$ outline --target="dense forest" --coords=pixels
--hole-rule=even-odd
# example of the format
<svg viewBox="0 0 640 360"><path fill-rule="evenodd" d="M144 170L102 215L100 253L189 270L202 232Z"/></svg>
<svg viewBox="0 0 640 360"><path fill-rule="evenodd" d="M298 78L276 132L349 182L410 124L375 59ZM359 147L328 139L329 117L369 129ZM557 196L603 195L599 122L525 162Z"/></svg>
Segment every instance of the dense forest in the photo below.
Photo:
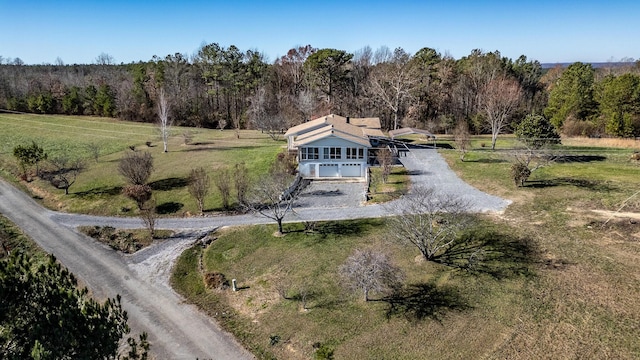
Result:
<svg viewBox="0 0 640 360"><path fill-rule="evenodd" d="M501 56L500 52L474 51L458 60L426 47L411 55L401 48L393 50L383 47L376 50L366 47L352 54L342 50L314 48L310 45L293 48L272 63L268 63L262 54L254 50L243 51L234 46L225 47L214 43L203 46L191 57L178 53L142 62L116 65L107 54L101 54L92 65L25 65L20 61L0 58L0 109L45 114L96 115L145 122L155 122L158 117L158 103L163 99L175 124L195 127L283 129L314 117L332 113L356 117L380 117L386 129L408 126L424 128L440 133L451 132L458 121L466 121L474 133L491 132L486 126L493 117L504 118L507 131L528 114L542 114L567 135L640 137L640 62L629 62L621 66L594 68L591 64L577 63L545 70L538 61L530 61L524 55L515 60Z"/></svg>

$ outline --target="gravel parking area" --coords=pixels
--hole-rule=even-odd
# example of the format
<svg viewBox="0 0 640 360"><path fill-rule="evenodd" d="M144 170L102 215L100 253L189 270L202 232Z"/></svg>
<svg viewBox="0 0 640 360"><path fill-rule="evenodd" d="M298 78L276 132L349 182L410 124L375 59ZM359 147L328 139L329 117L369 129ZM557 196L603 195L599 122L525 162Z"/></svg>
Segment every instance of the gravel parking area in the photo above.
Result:
<svg viewBox="0 0 640 360"><path fill-rule="evenodd" d="M339 207L355 207L362 206L365 200L366 182L349 182L327 181L312 181L310 185L303 191L295 205L295 209L304 208L316 208Z"/></svg>

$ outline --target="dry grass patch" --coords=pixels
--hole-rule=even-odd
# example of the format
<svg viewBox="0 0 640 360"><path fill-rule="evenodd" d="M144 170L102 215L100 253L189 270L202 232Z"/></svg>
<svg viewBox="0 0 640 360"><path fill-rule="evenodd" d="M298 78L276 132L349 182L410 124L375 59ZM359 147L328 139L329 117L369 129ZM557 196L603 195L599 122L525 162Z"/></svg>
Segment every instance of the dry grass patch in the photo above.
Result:
<svg viewBox="0 0 640 360"><path fill-rule="evenodd" d="M640 150L640 141L638 140L626 138L596 138L574 137L562 137L561 141L563 145L572 146L589 147L612 148L633 149Z"/></svg>

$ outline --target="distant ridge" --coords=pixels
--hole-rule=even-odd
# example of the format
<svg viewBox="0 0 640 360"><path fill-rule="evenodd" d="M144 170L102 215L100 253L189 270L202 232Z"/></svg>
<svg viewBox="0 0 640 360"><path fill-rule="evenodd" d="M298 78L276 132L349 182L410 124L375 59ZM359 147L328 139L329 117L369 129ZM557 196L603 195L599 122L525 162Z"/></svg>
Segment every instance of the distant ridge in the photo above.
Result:
<svg viewBox="0 0 640 360"><path fill-rule="evenodd" d="M633 66L636 62L594 62L589 64L591 64L593 68L605 68L612 67L614 68L628 66ZM565 68L576 62L565 62L563 63L542 63L541 66L544 69L549 69L554 68L558 66Z"/></svg>

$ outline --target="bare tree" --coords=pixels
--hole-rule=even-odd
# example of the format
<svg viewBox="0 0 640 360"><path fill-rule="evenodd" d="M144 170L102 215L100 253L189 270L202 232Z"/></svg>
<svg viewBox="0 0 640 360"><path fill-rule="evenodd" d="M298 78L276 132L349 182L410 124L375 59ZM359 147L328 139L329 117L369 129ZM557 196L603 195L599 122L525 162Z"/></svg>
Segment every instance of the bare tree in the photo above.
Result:
<svg viewBox="0 0 640 360"><path fill-rule="evenodd" d="M163 150L165 153L168 152L168 139L170 135L171 126L173 121L169 116L170 107L169 102L166 96L163 88L161 88L159 92L158 101L157 107L159 120L158 121L158 125L160 130L163 143Z"/></svg>
<svg viewBox="0 0 640 360"><path fill-rule="evenodd" d="M250 99L251 103L247 111L248 116L254 127L266 133L274 140L279 140L283 131L283 129L287 127L284 117L278 114L271 114L268 110L268 103L265 87L260 87Z"/></svg>
<svg viewBox="0 0 640 360"><path fill-rule="evenodd" d="M204 168L200 167L191 170L188 189L189 193L193 196L197 203L200 213L202 214L204 210L204 198L208 195L210 187L210 179Z"/></svg>
<svg viewBox="0 0 640 360"><path fill-rule="evenodd" d="M69 188L76 182L78 174L83 171L85 167L83 159L72 159L66 154L65 154L47 159L54 169L51 174L50 172L52 184L58 188L65 190L65 195L69 195Z"/></svg>
<svg viewBox="0 0 640 360"><path fill-rule="evenodd" d="M114 65L115 63L114 57L104 52L102 52L96 57L95 62L98 65Z"/></svg>
<svg viewBox="0 0 640 360"><path fill-rule="evenodd" d="M154 238L155 234L156 222L157 218L156 207L155 201L150 200L141 208L140 215L141 218L150 234L150 238Z"/></svg>
<svg viewBox="0 0 640 360"><path fill-rule="evenodd" d="M283 233L283 228L282 223L284 218L289 212L293 211L293 206L299 195L303 187L302 181L298 181L294 183L294 177L284 172L273 172L255 183L248 197L248 201L244 205L248 210L277 222L279 235Z"/></svg>
<svg viewBox="0 0 640 360"><path fill-rule="evenodd" d="M214 182L220 193L222 201L222 205L224 209L229 209L230 205L231 191L232 185L230 181L230 176L228 168L220 168L215 170L214 177Z"/></svg>
<svg viewBox="0 0 640 360"><path fill-rule="evenodd" d="M316 103L317 101L311 91L307 90L301 90L295 99L295 106L302 115L304 121L309 120L311 117L316 107Z"/></svg>
<svg viewBox="0 0 640 360"><path fill-rule="evenodd" d="M400 269L394 265L386 254L369 249L367 250L356 250L346 261L340 268L339 272L344 279L349 288L355 291L362 291L364 296L364 301L369 301L369 294L373 291L382 293L396 290L400 288L404 278L404 275Z"/></svg>
<svg viewBox="0 0 640 360"><path fill-rule="evenodd" d="M222 118L218 120L218 127L220 131L223 131L226 127L228 123L229 122L225 119Z"/></svg>
<svg viewBox="0 0 640 360"><path fill-rule="evenodd" d="M131 185L145 185L153 170L153 159L150 153L146 152L137 152L133 151L128 153L119 161L118 171Z"/></svg>
<svg viewBox="0 0 640 360"><path fill-rule="evenodd" d="M512 154L514 161L511 167L511 175L516 185L522 187L534 171L549 165L558 159L558 155L550 148L551 142L544 145L534 144L521 140L522 148L514 150Z"/></svg>
<svg viewBox="0 0 640 360"><path fill-rule="evenodd" d="M522 91L518 82L514 79L504 76L500 76L490 81L481 89L480 100L480 108L486 117L486 121L491 130L492 138L492 150L495 150L496 141L498 136L507 124L509 115L513 112L520 102L522 97Z"/></svg>
<svg viewBox="0 0 640 360"><path fill-rule="evenodd" d="M471 219L467 213L468 209L468 203L459 198L449 195L436 193L433 188L423 187L415 187L409 195L405 197L403 201L393 205L390 211L398 215L388 219L391 228L391 232L398 241L410 244L418 248L425 260L437 262L438 257L445 253L449 249L456 239L459 231L470 225Z"/></svg>
<svg viewBox="0 0 640 360"><path fill-rule="evenodd" d="M376 158L381 167L382 179L383 183L386 183L391 172L392 167L393 163L393 154L390 149L384 148L379 150Z"/></svg>
<svg viewBox="0 0 640 360"><path fill-rule="evenodd" d="M295 297L300 303L301 306L304 311L308 311L308 301L313 297L314 293L312 288L312 284L308 280L304 280L299 284L297 286L297 293Z"/></svg>
<svg viewBox="0 0 640 360"><path fill-rule="evenodd" d="M393 130L398 128L398 114L401 108L410 97L410 92L415 83L415 76L411 73L409 64L412 57L401 48L395 49L393 53L389 52L388 48L384 47L376 51L374 58L377 63L371 72L369 85L371 93L393 112L394 118Z"/></svg>
<svg viewBox="0 0 640 360"><path fill-rule="evenodd" d="M464 161L466 153L467 153L471 143L470 140L470 136L468 124L466 120L459 120L454 131L454 139L457 149L460 154L460 160Z"/></svg>
<svg viewBox="0 0 640 360"><path fill-rule="evenodd" d="M244 163L239 163L235 165L233 173L234 180L234 184L236 192L238 204L243 204L246 202L247 194L249 190L250 184L249 172L248 169Z"/></svg>
<svg viewBox="0 0 640 360"><path fill-rule="evenodd" d="M86 145L89 152L91 156L97 163L99 160L101 150L101 146L97 143L91 143Z"/></svg>

